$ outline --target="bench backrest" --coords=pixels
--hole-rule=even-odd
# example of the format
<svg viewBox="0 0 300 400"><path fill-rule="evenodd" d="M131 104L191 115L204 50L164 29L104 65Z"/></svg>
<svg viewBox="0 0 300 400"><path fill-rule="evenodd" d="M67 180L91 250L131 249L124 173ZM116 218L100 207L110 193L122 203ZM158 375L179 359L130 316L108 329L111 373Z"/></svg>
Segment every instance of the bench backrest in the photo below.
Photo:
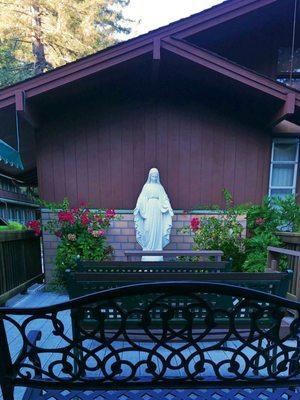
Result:
<svg viewBox="0 0 300 400"><path fill-rule="evenodd" d="M287 333L282 337L280 330L287 309L292 309L299 316L300 305L276 296L237 286L207 282L184 282L174 282L139 284L103 291L61 304L40 308L30 309L0 308L0 383L26 386L89 390L89 389L118 390L167 388L250 387L291 387L300 385L300 367L299 363L300 345L299 331L300 321L298 317L294 319ZM52 335L55 339L56 349L50 342L41 347L26 339L29 326L43 320L51 325ZM11 323L22 337L24 344L17 358L12 361L7 343L5 327ZM249 317L249 334L245 337L241 336L235 325L241 309L245 309ZM210 345L205 341L215 329L220 316L226 321L226 334ZM147 341L141 342L131 335L128 322L134 316ZM110 308L120 315L119 324L112 330L108 327L109 317L105 311ZM99 323L92 330L83 328L82 320L88 308L92 319ZM72 337L67 319L70 313L81 337ZM183 323L179 329L174 328L173 320L179 315ZM211 296L226 299L216 304L209 300ZM50 363L43 363L48 352L53 358ZM169 302L176 297L185 300L180 303ZM263 360L255 375L258 357ZM235 346L228 346L227 340L235 340ZM153 312L161 324L154 324ZM202 318L201 325L195 323ZM271 322L265 325L265 319Z"/></svg>
<svg viewBox="0 0 300 400"><path fill-rule="evenodd" d="M198 260L204 261L206 260L221 261L224 254L223 251L217 250L168 250L156 251L134 250L130 250L128 251L124 251L124 255L125 255L128 261L132 260L133 258L141 260L142 256L162 256L165 261L167 259L178 260L178 258L183 258L192 259L192 261Z"/></svg>
<svg viewBox="0 0 300 400"><path fill-rule="evenodd" d="M134 283L161 282L172 280L173 281L180 281L187 280L196 282L203 281L222 282L255 289L272 294L285 297L293 274L293 271L282 272L250 273L221 272L217 269L214 262L212 267L209 263L187 263L196 265L187 266L184 262L181 268L171 263L162 268L151 265L154 263L130 263L115 264L105 263L105 266L96 263L88 262L79 265L78 271L67 270L65 274L66 288L71 299L91 293ZM221 263L224 272L231 266L227 263Z"/></svg>
<svg viewBox="0 0 300 400"><path fill-rule="evenodd" d="M191 272L230 272L232 268L232 260L226 261L201 261L197 262L165 261L161 262L123 261L109 261L105 262L91 261L83 261L79 259L77 261L77 272L120 273L151 272L166 273L170 272L174 273Z"/></svg>

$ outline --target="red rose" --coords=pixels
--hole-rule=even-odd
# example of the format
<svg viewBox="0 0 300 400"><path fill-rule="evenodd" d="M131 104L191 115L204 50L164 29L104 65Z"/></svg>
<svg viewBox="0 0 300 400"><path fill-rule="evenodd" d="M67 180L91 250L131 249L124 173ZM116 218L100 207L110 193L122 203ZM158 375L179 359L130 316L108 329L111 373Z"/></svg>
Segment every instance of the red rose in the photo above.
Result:
<svg viewBox="0 0 300 400"><path fill-rule="evenodd" d="M88 225L90 221L90 219L88 213L84 213L83 215L82 213L81 220L82 225Z"/></svg>
<svg viewBox="0 0 300 400"><path fill-rule="evenodd" d="M105 214L106 218L110 219L115 217L116 213L115 210L111 209L107 209Z"/></svg>
<svg viewBox="0 0 300 400"><path fill-rule="evenodd" d="M60 231L56 231L55 233L55 237L56 236L59 238L63 237L62 236L62 232Z"/></svg>
<svg viewBox="0 0 300 400"><path fill-rule="evenodd" d="M195 217L194 216L191 220L190 225L193 232L195 232L199 229L200 223L200 222L199 218Z"/></svg>
<svg viewBox="0 0 300 400"><path fill-rule="evenodd" d="M40 236L41 234L41 225L39 220L31 220L26 223L26 225L28 228L33 230L36 236Z"/></svg>

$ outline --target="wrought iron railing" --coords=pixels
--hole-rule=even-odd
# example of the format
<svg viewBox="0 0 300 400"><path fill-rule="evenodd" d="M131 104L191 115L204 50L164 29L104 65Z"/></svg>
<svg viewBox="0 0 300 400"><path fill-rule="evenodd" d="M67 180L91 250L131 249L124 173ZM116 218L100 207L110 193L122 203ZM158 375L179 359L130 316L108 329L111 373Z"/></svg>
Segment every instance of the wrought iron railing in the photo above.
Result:
<svg viewBox="0 0 300 400"><path fill-rule="evenodd" d="M0 383L4 392L4 399L11 400L14 386L37 388L34 396L24 398L40 399L38 392L49 391L46 398L64 398L58 394L54 394L54 390L80 392L80 399L120 399L125 397L109 392L162 389L190 389L191 396L179 397L189 399L211 399L215 398L238 399L244 398L275 399L284 398L299 399L300 374L299 357L300 352L299 321L300 304L269 294L236 286L206 282L193 283L183 281L135 285L99 292L64 303L40 308L0 308ZM7 340L10 327L15 330L22 339L22 345L18 354L12 359ZM282 331L287 309L294 309L296 318ZM227 390L240 389L237 396L229 396ZM89 390L101 390L101 396L91 396ZM283 396L275 395L276 389L284 391ZM202 397L200 392L208 389L209 393ZM44 329L36 330L42 320ZM110 315L113 310L117 318L111 319ZM139 398L152 398L143 393ZM251 397L247 388L253 391ZM200 390L199 397L194 393Z"/></svg>

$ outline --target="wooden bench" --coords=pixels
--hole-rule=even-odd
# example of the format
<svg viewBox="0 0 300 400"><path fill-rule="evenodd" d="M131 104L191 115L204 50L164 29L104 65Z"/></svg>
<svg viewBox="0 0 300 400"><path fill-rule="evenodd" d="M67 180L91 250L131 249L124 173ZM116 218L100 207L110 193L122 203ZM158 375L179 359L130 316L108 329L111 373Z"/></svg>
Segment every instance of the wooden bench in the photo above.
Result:
<svg viewBox="0 0 300 400"><path fill-rule="evenodd" d="M184 280L195 281L204 281L223 282L255 289L285 297L292 277L291 271L281 273L276 271L261 273L243 273L231 272L231 261L227 262L213 262L209 261L195 262L110 262L82 261L78 260L77 271L66 270L65 275L66 289L71 299L84 295L114 287L135 283L139 283L173 281L180 281Z"/></svg>
<svg viewBox="0 0 300 400"><path fill-rule="evenodd" d="M254 273L208 272L212 266L208 263L202 263L198 266L192 265L184 271L174 267L174 263L170 263L170 268L175 268L175 272L171 270L167 270L167 267L161 269L155 266L150 261L149 265L145 266L146 263L138 263L138 267L133 267L131 262L121 268L116 266L102 267L98 262L83 262L79 267L79 271L66 270L66 286L70 299L72 299L95 292L127 285L135 283L149 283L158 282L163 283L171 280L175 282L180 281L187 280L195 282L208 282L227 283L258 290L279 296L285 297L293 275L291 271L283 272L273 272L253 274ZM249 321L249 316L242 310L238 319L236 319L237 325L241 335L247 334L247 328ZM105 311L108 316L107 328L117 326L120 320L120 315L113 309L109 308ZM220 317L218 320L218 328L210 335L210 340L214 340L217 337L224 334L224 325L226 325L226 321ZM90 315L87 310L83 317L84 329L88 329L93 330L97 322ZM143 340L143 335L136 323L136 319L132 318L128 321L131 327L131 334L139 337ZM170 304L181 304L183 299L173 298L169 299ZM79 335L78 327L74 323L72 328L75 336ZM216 297L210 300L219 305L220 298ZM156 324L161 323L156 320L156 315L151 315ZM286 329L286 325L282 325L282 333ZM177 318L177 324L180 325L180 318ZM208 268L200 270L200 266ZM228 307L232 306L229 300ZM222 266L226 269L226 263ZM139 268L145 268L140 271Z"/></svg>
<svg viewBox="0 0 300 400"><path fill-rule="evenodd" d="M300 304L269 294L246 288L221 283L181 281L173 282L138 284L102 291L60 304L32 309L0 308L0 381L4 400L14 400L13 390L16 385L28 388L22 400L59 400L63 399L100 400L173 400L245 400L277 400L281 399L298 400L300 396L300 322L299 318ZM17 357L12 360L7 342L8 323L22 336L23 345ZM30 326L38 327L39 321L48 321L56 346L39 347L39 342L44 331L29 331ZM227 334L212 343L206 339L214 329L220 316L226 321ZM134 317L149 340L140 342L130 336L128 321ZM236 326L242 310L247 314L249 335L245 338L240 336ZM290 325L287 333L282 337L279 332L288 309L294 309L296 315ZM113 332L106 329L109 318L106 309L112 309L120 315L120 320ZM99 323L93 331L85 330L82 324L86 311ZM80 332L80 337L72 337L67 322L61 315L71 315ZM52 359L48 362L42 362L50 352ZM179 303L169 302L170 298L182 299ZM176 329L178 318L182 322L181 327ZM210 300L216 298L222 300L217 303ZM154 324L153 314L160 325Z"/></svg>
<svg viewBox="0 0 300 400"><path fill-rule="evenodd" d="M156 280L182 280L189 279L186 274L190 274L191 278L200 273L211 273L230 272L232 267L231 259L227 262L217 261L185 262L176 261L152 262L130 261L132 262L116 261L107 262L89 261L82 261L78 258L77 263L76 273L69 269L65 271L65 281L68 294L71 299L80 296L94 292L131 283L135 283L142 282L148 279L152 282ZM145 274L152 275L148 277L141 276Z"/></svg>

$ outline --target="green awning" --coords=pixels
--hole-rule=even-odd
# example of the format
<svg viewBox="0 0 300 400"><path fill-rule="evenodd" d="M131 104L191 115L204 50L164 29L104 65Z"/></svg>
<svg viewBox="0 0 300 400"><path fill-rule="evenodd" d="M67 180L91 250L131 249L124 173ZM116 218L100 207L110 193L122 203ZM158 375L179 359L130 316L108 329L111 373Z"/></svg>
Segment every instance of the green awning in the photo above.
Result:
<svg viewBox="0 0 300 400"><path fill-rule="evenodd" d="M19 152L0 139L0 161L4 162L5 164L9 164L10 166L18 168L23 170L24 169L20 156Z"/></svg>

